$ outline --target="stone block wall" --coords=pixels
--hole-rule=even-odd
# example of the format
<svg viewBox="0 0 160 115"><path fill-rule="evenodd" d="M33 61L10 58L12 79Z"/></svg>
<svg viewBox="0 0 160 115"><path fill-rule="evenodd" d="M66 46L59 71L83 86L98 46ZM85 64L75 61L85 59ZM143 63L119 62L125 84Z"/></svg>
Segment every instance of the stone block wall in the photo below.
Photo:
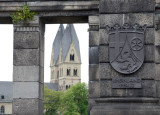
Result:
<svg viewBox="0 0 160 115"><path fill-rule="evenodd" d="M13 88L13 115L43 115L43 96L44 88L43 90L44 78L44 25L40 22L39 17L35 17L35 20L26 24L24 24L14 25L14 39L13 66L13 83L14 81Z"/></svg>
<svg viewBox="0 0 160 115"><path fill-rule="evenodd" d="M99 7L99 16L90 16L89 19L90 30L89 41L89 101L89 107L90 115L154 115L159 115L159 110L156 108L159 108L158 100L160 91L159 84L160 75L159 66L160 57L159 42L160 37L159 30L155 29L156 25L155 24L155 0L100 0ZM112 27L116 24L118 24L122 27L126 22L131 26L137 23L141 26L147 25L147 28L145 32L144 43L144 60L143 64L138 71L134 73L126 75L127 74L122 74L113 69L109 61L109 34L106 28L106 25ZM112 78L126 78L124 77L140 78L141 82L142 88L113 88L112 83ZM144 108L148 108L149 112L147 110L139 108L134 109L131 105ZM147 106L148 101L150 102L152 106ZM137 102L131 100L131 98L136 100ZM129 101L125 103L125 99ZM123 101L119 102L121 98ZM137 106L136 103L140 103Z"/></svg>

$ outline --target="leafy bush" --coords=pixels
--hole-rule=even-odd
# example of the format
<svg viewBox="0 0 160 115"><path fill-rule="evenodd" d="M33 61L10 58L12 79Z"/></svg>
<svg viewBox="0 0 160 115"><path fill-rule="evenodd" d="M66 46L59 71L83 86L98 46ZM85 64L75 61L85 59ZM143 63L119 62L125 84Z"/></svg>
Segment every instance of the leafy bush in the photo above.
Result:
<svg viewBox="0 0 160 115"><path fill-rule="evenodd" d="M18 11L17 11L11 15L12 20L14 24L21 23L28 23L26 22L30 21L34 19L34 15L37 14L35 12L31 12L28 5L26 4L24 5L23 5L22 9L19 9L18 7Z"/></svg>

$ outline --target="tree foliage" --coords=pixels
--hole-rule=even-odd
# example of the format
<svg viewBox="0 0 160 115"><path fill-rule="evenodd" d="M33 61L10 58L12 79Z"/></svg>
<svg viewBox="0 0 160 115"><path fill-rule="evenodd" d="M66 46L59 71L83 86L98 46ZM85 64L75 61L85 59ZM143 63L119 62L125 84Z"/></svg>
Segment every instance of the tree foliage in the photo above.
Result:
<svg viewBox="0 0 160 115"><path fill-rule="evenodd" d="M48 93L46 94L45 95L45 102L49 102L47 103L45 103L44 107L46 110L46 115L78 115L88 115L88 88L86 84L84 83L79 83L75 85L74 85L69 89L65 91L54 91L52 90L50 94L49 92L51 91L45 87L45 93Z"/></svg>
<svg viewBox="0 0 160 115"><path fill-rule="evenodd" d="M44 86L44 105L45 115L59 115L57 114L60 103L60 97L62 94L62 92L53 90L47 88L47 86Z"/></svg>

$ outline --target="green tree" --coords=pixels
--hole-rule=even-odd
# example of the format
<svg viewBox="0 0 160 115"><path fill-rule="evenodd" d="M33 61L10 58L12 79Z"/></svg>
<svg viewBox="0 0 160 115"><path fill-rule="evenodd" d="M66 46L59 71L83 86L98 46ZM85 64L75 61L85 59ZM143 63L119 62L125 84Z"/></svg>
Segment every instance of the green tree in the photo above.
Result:
<svg viewBox="0 0 160 115"><path fill-rule="evenodd" d="M84 83L79 83L75 85L74 85L69 89L61 96L60 100L61 105L59 109L62 115L88 115L88 88L86 84Z"/></svg>
<svg viewBox="0 0 160 115"><path fill-rule="evenodd" d="M75 97L74 100L76 102L76 106L77 105L79 109L79 113L82 115L88 115L88 88L86 84L84 83L80 84L82 83L78 83L78 84L74 86L71 88L73 92Z"/></svg>
<svg viewBox="0 0 160 115"><path fill-rule="evenodd" d="M45 115L59 115L57 114L60 103L60 97L62 94L62 92L49 89L48 88L45 84L44 89L44 105Z"/></svg>
<svg viewBox="0 0 160 115"><path fill-rule="evenodd" d="M72 87L65 91L57 91L48 89L46 85L44 88L44 103L45 115L88 115L88 88L86 84L84 83L79 83L77 84L72 86Z"/></svg>

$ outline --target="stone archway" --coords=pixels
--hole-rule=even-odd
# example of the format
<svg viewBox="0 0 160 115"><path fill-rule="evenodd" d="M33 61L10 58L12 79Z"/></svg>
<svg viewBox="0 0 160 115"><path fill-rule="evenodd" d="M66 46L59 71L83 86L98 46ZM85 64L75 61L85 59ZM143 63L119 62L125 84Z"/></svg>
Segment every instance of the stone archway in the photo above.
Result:
<svg viewBox="0 0 160 115"><path fill-rule="evenodd" d="M27 2L33 11L39 12L39 16L35 17L35 21L31 22L27 25L14 25L14 62L13 60L14 68L13 79L14 83L13 94L13 115L43 115L43 83L44 71L43 66L44 58L44 33L45 29L43 25L51 23L80 23L82 22L89 23L89 114L94 115L125 115L123 114L130 115L159 115L160 106L159 105L160 90L159 83L160 54L159 49L159 30L154 30L159 28L159 19L157 17L158 26L154 24L156 23L154 16L158 17L159 12L158 11L160 2L156 0L156 5L154 0L111 0L89 1L51 1L35 0L34 2L30 0L23 0L23 2L18 0L0 0L0 23L11 23L10 13L18 9L15 8ZM136 22L141 26L147 23L147 28L145 36L145 54L143 66L136 73L127 75L121 74L115 71L109 64L108 49L109 41L106 26L112 27L116 24L118 24L122 27L124 23L129 23L132 27ZM135 78L140 78L142 87L135 88L121 87L115 88L114 89L112 79L122 79L126 77Z"/></svg>
<svg viewBox="0 0 160 115"><path fill-rule="evenodd" d="M89 23L88 17L98 13L98 1L87 1L83 2L79 1L63 1L59 2L55 1L39 1L35 2L31 1L19 1L11 0L6 2L2 0L0 6L1 7L0 12L0 23L12 23L11 21L10 14L15 11L21 6L25 3L29 4L32 11L38 12L38 16L36 16L34 21L28 23L28 25L14 25L14 53L13 66L14 64L13 71L13 80L14 84L13 89L13 115L43 115L43 94L44 72L44 40L45 24L68 23ZM99 23L94 23L90 25L93 27ZM95 29L93 28L91 31Z"/></svg>

